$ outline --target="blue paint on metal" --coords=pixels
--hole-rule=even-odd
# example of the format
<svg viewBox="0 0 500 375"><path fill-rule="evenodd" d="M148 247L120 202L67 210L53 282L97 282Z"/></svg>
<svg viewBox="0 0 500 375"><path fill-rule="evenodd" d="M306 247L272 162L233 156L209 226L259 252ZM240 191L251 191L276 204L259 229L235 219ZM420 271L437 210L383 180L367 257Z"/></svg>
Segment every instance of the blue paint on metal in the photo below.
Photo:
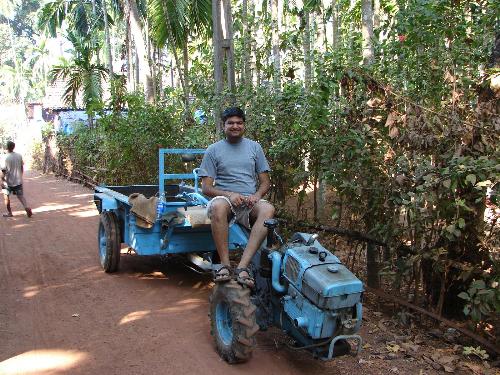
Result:
<svg viewBox="0 0 500 375"><path fill-rule="evenodd" d="M293 285L290 285L287 295L282 298L284 310L297 328L301 328L308 336L314 339L328 338L333 336L337 327L337 314L331 311L323 310L314 305L302 295L300 293ZM303 323L306 318L307 320L307 325L300 327L299 322Z"/></svg>
<svg viewBox="0 0 500 375"><path fill-rule="evenodd" d="M229 227L229 232L228 241L230 249L241 249L246 247L248 239L248 232L242 228L239 224L235 224Z"/></svg>
<svg viewBox="0 0 500 375"><path fill-rule="evenodd" d="M188 174L165 174L165 154L204 154L206 149L159 149L159 194L165 194L164 185L166 180L179 179L192 179L198 181L194 173Z"/></svg>
<svg viewBox="0 0 500 375"><path fill-rule="evenodd" d="M192 172L194 176L194 183L195 193L199 193L199 188L198 186L199 182L199 178L198 174L200 170L200 168L194 168Z"/></svg>
<svg viewBox="0 0 500 375"><path fill-rule="evenodd" d="M300 290L303 282L304 274L310 269L314 269L314 273L310 273L311 277L307 283L313 282L323 297L332 297L355 293L361 293L363 290L362 282L353 275L346 267L341 264L340 260L321 245L317 244L315 247L317 251L312 254L310 246L299 246L288 249L285 255L284 264L286 264L289 257L294 258L299 264L299 272L296 280L292 280L288 274L283 275ZM318 252L325 252L327 255L323 262L319 259ZM337 272L328 271L328 266L335 265Z"/></svg>
<svg viewBox="0 0 500 375"><path fill-rule="evenodd" d="M282 256L279 252L275 251L272 251L268 256L272 263L272 285L274 289L275 290L279 293L283 293L286 291L286 287L280 283L279 279L281 275L282 267Z"/></svg>
<svg viewBox="0 0 500 375"><path fill-rule="evenodd" d="M232 344L233 336L232 319L229 305L225 301L221 301L216 305L215 312L215 317L216 325L219 336L224 344L228 346Z"/></svg>
<svg viewBox="0 0 500 375"><path fill-rule="evenodd" d="M109 188L105 186L97 186L96 185L95 190L103 194L103 196L109 196L115 199L120 202L124 203L128 205L128 197ZM99 193L94 194L99 197L101 197Z"/></svg>
<svg viewBox="0 0 500 375"><path fill-rule="evenodd" d="M136 218L130 211L131 207L128 202L128 197L116 191L111 187L97 186L95 195L97 199L102 201L102 209L114 211L122 225L122 241L135 250L138 255L150 255L197 252L216 251L209 225L202 230L198 228L192 228L188 220L174 225L167 225L163 220L157 220L151 228L143 228L136 225ZM184 193L178 195L179 201L167 201L166 206L166 214L173 213L182 207L205 206L209 200L201 194L198 188L199 183L198 168L194 169L192 174L181 174L165 173L165 154L203 154L205 149L159 149L159 183L158 190L160 195L165 192L165 180L185 178L194 180L195 186L191 187L184 185L179 186ZM245 229L236 224L229 227L229 250L244 249L247 243L248 235ZM131 185L129 191L134 191L134 187L150 186L154 185ZM185 233L179 230L185 228Z"/></svg>
<svg viewBox="0 0 500 375"><path fill-rule="evenodd" d="M358 279L343 265L339 265L338 272L333 274L323 267L321 272L316 272L317 278L314 282L323 287L322 294L325 297L334 297L346 295L353 295L363 292L363 283ZM311 284L313 280L310 280ZM350 306L350 303L346 304ZM329 273L329 275L325 274Z"/></svg>
<svg viewBox="0 0 500 375"><path fill-rule="evenodd" d="M354 332L358 332L361 326L362 320L362 313L363 315L362 308L362 303L360 302L359 301L356 305L356 318L357 320L355 326L353 330Z"/></svg>
<svg viewBox="0 0 500 375"><path fill-rule="evenodd" d="M94 195L99 198L101 201L101 211L108 211L113 210L118 208L118 204L117 200L113 197L111 197L103 193L98 193Z"/></svg>

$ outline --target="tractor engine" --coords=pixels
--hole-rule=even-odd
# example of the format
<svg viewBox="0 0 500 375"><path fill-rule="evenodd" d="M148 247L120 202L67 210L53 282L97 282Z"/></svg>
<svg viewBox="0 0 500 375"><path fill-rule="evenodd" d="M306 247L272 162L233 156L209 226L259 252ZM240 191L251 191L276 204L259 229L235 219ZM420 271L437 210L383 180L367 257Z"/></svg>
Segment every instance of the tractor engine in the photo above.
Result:
<svg viewBox="0 0 500 375"><path fill-rule="evenodd" d="M303 233L296 233L289 243L285 244L279 251L274 251L269 254L272 264L272 288L281 295L279 302L281 304L279 322L283 329L293 336L303 346L321 346L317 343L325 343L330 349L326 359L331 359L334 344L339 339L353 339L357 341L358 352L361 346L361 338L355 334L360 328L362 317L362 303L363 287L362 282L343 265L338 258L321 245L316 239L317 236Z"/></svg>

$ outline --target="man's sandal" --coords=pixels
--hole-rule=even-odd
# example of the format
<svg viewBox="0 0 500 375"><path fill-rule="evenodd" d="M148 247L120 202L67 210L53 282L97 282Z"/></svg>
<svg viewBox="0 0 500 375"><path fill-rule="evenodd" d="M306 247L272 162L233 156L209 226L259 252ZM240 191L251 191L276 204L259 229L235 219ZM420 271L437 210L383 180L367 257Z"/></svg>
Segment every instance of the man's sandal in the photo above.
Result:
<svg viewBox="0 0 500 375"><path fill-rule="evenodd" d="M230 267L225 265L224 265L218 269L214 274L214 282L217 283L226 282L232 279L232 271Z"/></svg>
<svg viewBox="0 0 500 375"><path fill-rule="evenodd" d="M235 271L236 280L240 285L245 286L251 289L255 288L255 281L252 272L249 268L237 268ZM246 273L246 275L241 275L242 273Z"/></svg>

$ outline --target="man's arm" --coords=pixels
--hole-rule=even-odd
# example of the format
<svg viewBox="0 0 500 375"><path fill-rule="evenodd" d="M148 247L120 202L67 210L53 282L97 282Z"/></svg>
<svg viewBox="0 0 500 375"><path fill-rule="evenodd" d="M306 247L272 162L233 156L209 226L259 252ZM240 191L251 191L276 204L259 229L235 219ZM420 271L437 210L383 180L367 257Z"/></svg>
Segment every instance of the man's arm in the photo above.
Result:
<svg viewBox="0 0 500 375"><path fill-rule="evenodd" d="M257 203L262 197L266 195L269 190L271 185L270 180L269 173L266 171L258 174L259 183L259 187L255 194L251 195L247 197L247 204L251 207Z"/></svg>
<svg viewBox="0 0 500 375"><path fill-rule="evenodd" d="M242 195L234 192L217 189L213 186L214 180L212 177L204 176L206 177L202 177L202 193L212 198L218 196L222 196L227 197L234 206L238 206L245 202L246 198Z"/></svg>

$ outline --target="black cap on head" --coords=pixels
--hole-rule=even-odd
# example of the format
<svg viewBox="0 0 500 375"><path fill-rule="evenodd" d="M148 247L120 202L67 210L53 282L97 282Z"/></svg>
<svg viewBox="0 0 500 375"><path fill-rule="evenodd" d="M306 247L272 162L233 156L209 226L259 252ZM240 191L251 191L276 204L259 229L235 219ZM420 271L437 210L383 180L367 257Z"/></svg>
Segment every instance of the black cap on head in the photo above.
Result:
<svg viewBox="0 0 500 375"><path fill-rule="evenodd" d="M15 143L11 141L7 141L6 146L9 151L13 151L15 147Z"/></svg>
<svg viewBox="0 0 500 375"><path fill-rule="evenodd" d="M234 116L242 118L243 121L245 121L245 114L243 110L241 108L237 107L229 107L224 110L222 114L222 122L225 123L225 121L229 118Z"/></svg>

